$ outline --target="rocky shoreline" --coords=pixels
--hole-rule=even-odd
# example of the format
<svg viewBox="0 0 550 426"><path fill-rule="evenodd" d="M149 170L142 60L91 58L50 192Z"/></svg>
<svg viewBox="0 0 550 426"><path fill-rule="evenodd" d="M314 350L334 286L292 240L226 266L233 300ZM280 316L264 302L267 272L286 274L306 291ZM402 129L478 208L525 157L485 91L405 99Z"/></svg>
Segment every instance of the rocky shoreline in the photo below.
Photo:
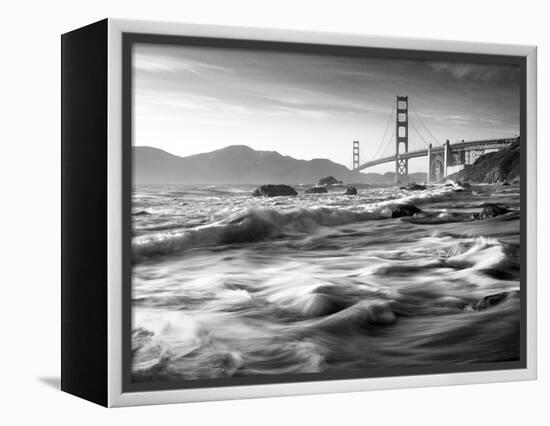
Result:
<svg viewBox="0 0 550 426"><path fill-rule="evenodd" d="M520 143L519 140L508 148L482 155L471 165L467 166L462 170L448 177L449 179L470 182L491 184L496 183L518 183L520 178Z"/></svg>
<svg viewBox="0 0 550 426"><path fill-rule="evenodd" d="M352 186L346 186L341 182L331 176L321 179L322 182L331 182L327 185L318 185L306 188L302 194L311 195L326 194L329 192L326 186L339 188L346 187L346 191L340 194L342 195L354 196L359 194L356 187ZM279 184L260 185L253 193L253 196L273 197L284 196L298 196L298 191L289 185ZM482 210L472 214L465 221L472 221L490 219L513 212L505 205L494 203L484 205ZM412 204L407 204L397 204L392 207L390 214L391 218L411 217L420 215L419 220L429 218L429 214L426 216L420 208ZM460 192L471 189L472 185L467 182L454 182L450 181L445 185L449 187L453 187L455 192ZM429 188L431 185L411 183L398 188L402 190L413 191L423 191Z"/></svg>

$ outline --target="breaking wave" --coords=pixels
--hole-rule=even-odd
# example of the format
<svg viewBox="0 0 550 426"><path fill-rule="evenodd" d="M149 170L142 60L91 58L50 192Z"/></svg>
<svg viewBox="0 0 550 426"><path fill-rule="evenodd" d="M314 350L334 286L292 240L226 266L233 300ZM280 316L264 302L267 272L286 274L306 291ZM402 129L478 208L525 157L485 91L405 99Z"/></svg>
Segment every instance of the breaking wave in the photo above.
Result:
<svg viewBox="0 0 550 426"><path fill-rule="evenodd" d="M436 199L441 199L449 195L449 189L422 193L360 206L356 206L354 210L334 207L317 207L301 208L286 212L277 210L273 208L254 208L240 214L235 214L231 217L214 223L180 231L160 232L133 238L133 250L134 260L138 261L157 256L175 253L195 248L240 243L246 243L291 236L295 234L308 234L320 227L330 227L350 224L365 221L391 218L393 207L398 204L419 204ZM175 228L178 224L172 224L165 229Z"/></svg>
<svg viewBox="0 0 550 426"><path fill-rule="evenodd" d="M348 210L333 208L316 208L312 209L301 209L288 213L282 213L272 209L265 209L251 210L242 215L230 220L200 227L179 233L162 233L134 238L133 251L136 260L183 251L192 248L228 244L252 242L268 239L275 239L295 233L308 233L321 226L336 226L361 221L387 218L391 216L391 210L385 208L372 212L355 212Z"/></svg>

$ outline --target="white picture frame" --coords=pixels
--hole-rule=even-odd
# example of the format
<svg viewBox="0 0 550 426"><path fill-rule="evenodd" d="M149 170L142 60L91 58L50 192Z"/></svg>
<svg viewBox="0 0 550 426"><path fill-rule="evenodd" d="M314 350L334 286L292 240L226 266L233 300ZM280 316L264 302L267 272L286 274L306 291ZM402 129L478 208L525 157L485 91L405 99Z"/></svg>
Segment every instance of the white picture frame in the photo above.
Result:
<svg viewBox="0 0 550 426"><path fill-rule="evenodd" d="M434 386L529 380L537 378L537 288L537 231L536 227L537 209L537 172L536 167L537 139L537 56L536 47L528 46L430 40L421 39L248 28L108 19L107 24L107 111L106 168L107 172L106 213L107 222L106 237L106 292L107 330L105 343L107 350L106 400L99 402L111 407L281 396ZM526 228L526 271L526 351L525 368L514 369L400 376L280 383L178 389L125 391L123 384L123 330L121 323L123 300L123 258L124 236L122 227L124 187L122 165L124 160L123 139L124 106L123 97L123 38L125 34L139 34L213 38L362 47L462 54L507 55L525 58L526 68L526 109L525 116L526 142L525 149L527 169L522 176L525 181L527 221Z"/></svg>

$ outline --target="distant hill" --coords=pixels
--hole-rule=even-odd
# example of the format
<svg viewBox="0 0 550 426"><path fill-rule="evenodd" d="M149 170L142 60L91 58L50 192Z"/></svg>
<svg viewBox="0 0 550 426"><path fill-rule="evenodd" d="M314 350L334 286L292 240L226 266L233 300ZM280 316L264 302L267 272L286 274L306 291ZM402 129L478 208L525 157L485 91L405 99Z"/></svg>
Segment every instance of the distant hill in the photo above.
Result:
<svg viewBox="0 0 550 426"><path fill-rule="evenodd" d="M520 145L518 141L506 149L502 149L496 152L492 152L482 155L475 161L473 165L467 166L462 170L448 177L449 179L479 183L494 183L505 180L512 181L520 176Z"/></svg>
<svg viewBox="0 0 550 426"><path fill-rule="evenodd" d="M212 184L218 183L237 184L249 183L254 184L276 183L289 184L312 184L327 176L332 176L346 183L356 183L389 184L393 183L393 173L379 174L354 172L342 165L326 159L298 160L288 156L284 156L274 151L257 151L243 145L235 145L210 152L184 157L179 157L157 148L142 146L133 148L134 160L134 181L138 184L163 183ZM418 182L425 180L425 174L419 174Z"/></svg>

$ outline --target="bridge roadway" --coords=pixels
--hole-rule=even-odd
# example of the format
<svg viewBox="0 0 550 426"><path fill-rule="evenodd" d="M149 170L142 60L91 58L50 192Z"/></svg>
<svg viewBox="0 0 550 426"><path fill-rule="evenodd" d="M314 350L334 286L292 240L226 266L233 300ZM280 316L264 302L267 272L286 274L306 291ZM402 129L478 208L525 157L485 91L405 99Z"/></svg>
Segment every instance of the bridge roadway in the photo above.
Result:
<svg viewBox="0 0 550 426"><path fill-rule="evenodd" d="M451 152L470 151L481 151L491 149L497 150L508 147L519 139L515 137L513 138L507 138L467 141L450 144L449 147ZM428 155L428 149L422 149L399 154L399 156L395 155L389 156L366 162L354 170L358 171L381 164L389 162L394 162L398 159L408 159L426 156ZM446 145L431 146L431 155L444 152L445 146Z"/></svg>

